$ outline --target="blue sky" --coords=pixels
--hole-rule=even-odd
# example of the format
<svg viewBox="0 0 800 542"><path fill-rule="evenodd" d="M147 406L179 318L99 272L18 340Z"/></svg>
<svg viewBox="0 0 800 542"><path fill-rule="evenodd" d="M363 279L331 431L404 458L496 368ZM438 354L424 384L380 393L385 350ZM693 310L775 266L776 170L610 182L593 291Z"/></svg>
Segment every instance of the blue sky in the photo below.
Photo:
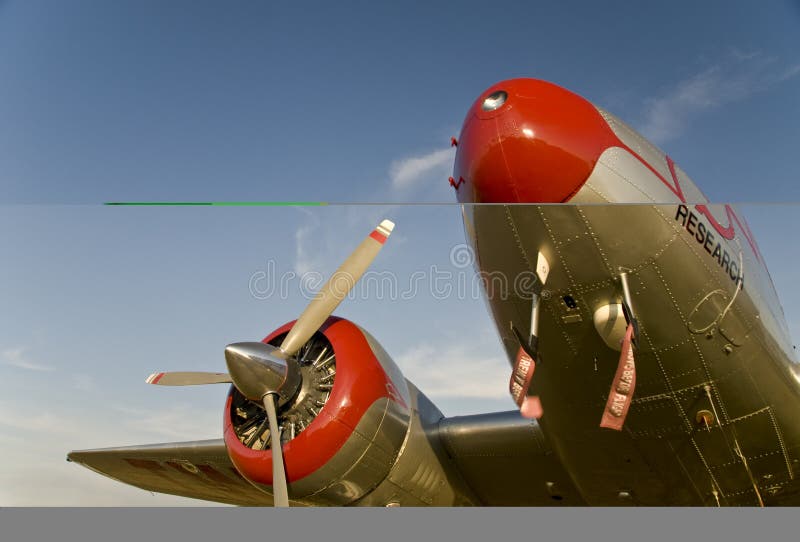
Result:
<svg viewBox="0 0 800 542"><path fill-rule="evenodd" d="M438 175L419 179L416 192L386 190L393 164L446 149L451 135L457 134L467 108L482 90L502 78L525 76L552 80L587 97L654 137L718 201L780 201L800 198L791 162L800 128L800 8L796 2L671 2L667 3L511 1L488 5L484 2L342 2L78 1L7 0L0 5L0 163L4 164L0 198L13 202L86 202L139 199L311 199L327 201L451 201L444 158L439 159Z"/></svg>
<svg viewBox="0 0 800 542"><path fill-rule="evenodd" d="M126 488L63 461L68 449L219 437L225 387L171 390L146 386L142 380L152 371L167 369L222 370L225 343L259 338L302 311L305 301L295 281L287 298L258 299L249 288L253 276L273 264L277 274L313 270L328 274L381 217L388 216L399 224L374 269L396 273L402 289L415 271L460 273L449 253L464 240L457 207L357 206L291 209L237 208L108 208L97 203L112 200L311 200L349 202L451 202L449 136L457 134L467 107L485 87L510 76L545 78L576 91L637 127L671 154L713 200L782 203L744 208L771 270L795 341L800 334L800 296L795 289L800 250L792 239L800 227L796 156L800 127L800 12L797 3L673 2L666 4L506 2L412 3L121 2L79 1L68 3L11 0L0 6L0 255L0 402L0 505L177 504L183 501ZM448 415L511 408L505 387L508 369L482 299L421 291L408 299L380 299L375 294L344 302L338 313L370 329L404 370Z"/></svg>

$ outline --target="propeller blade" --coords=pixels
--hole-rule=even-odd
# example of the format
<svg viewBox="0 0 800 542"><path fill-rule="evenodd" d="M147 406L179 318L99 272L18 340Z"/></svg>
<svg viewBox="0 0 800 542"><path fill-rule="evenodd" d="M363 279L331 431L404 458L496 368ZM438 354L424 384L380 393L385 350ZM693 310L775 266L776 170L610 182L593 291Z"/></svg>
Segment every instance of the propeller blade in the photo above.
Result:
<svg viewBox="0 0 800 542"><path fill-rule="evenodd" d="M375 258L394 228L394 223L384 219L350 255L317 294L300 316L280 346L280 350L287 356L292 356L303 346L320 327L347 295Z"/></svg>
<svg viewBox="0 0 800 542"><path fill-rule="evenodd" d="M277 394L269 393L262 398L269 422L273 467L273 494L275 507L289 507L288 494L288 488L284 468L281 435L277 420L276 407L276 403L278 399Z"/></svg>
<svg viewBox="0 0 800 542"><path fill-rule="evenodd" d="M232 383L231 377L226 373L194 372L160 372L151 374L145 381L149 384L168 386L179 386L200 385L224 383Z"/></svg>

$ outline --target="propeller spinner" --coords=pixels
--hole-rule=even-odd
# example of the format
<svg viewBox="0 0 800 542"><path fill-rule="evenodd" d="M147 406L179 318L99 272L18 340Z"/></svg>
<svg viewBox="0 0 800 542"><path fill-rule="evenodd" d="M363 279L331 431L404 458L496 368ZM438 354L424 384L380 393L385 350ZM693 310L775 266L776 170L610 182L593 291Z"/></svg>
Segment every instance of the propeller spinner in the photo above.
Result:
<svg viewBox="0 0 800 542"><path fill-rule="evenodd" d="M244 396L253 401L260 401L266 394L276 394L279 398L279 406L283 406L293 398L301 383L301 375L297 362L294 358L286 357L284 353L278 349L260 342L243 342L228 345L225 349L225 357L231 381Z"/></svg>

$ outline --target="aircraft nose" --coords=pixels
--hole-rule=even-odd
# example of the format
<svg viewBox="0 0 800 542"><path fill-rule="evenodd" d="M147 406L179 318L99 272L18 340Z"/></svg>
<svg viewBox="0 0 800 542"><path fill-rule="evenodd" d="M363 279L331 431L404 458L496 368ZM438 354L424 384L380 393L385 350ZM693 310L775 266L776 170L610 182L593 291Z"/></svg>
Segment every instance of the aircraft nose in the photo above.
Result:
<svg viewBox="0 0 800 542"><path fill-rule="evenodd" d="M459 137L453 177L460 183L457 193L461 203L559 203L568 201L586 181L601 153L615 142L615 137L597 109L585 99L552 83L533 79L512 79L495 84L479 96L468 112Z"/></svg>

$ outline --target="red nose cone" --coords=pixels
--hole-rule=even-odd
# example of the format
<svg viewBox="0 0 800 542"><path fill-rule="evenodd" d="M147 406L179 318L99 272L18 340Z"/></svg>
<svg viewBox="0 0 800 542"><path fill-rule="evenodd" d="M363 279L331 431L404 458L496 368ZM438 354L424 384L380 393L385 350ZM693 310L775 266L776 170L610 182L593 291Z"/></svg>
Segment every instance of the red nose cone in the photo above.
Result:
<svg viewBox="0 0 800 542"><path fill-rule="evenodd" d="M484 92L470 108L460 134L453 178L465 181L457 192L461 203L559 203L568 201L586 181L601 153L616 142L616 138L595 107L585 99L554 84L534 79L513 79L496 84Z"/></svg>

